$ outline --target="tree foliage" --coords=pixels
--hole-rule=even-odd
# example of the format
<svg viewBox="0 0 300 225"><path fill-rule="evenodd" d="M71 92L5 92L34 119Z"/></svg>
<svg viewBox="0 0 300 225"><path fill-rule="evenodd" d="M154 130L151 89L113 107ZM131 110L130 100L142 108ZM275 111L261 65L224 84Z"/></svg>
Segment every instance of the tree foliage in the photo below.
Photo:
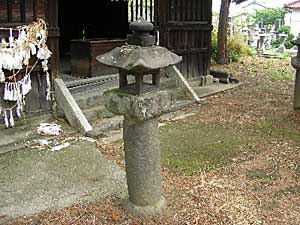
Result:
<svg viewBox="0 0 300 225"><path fill-rule="evenodd" d="M261 22L265 25L273 25L275 20L278 19L283 19L288 10L283 8L271 8L269 9L257 10L255 15L254 18L257 23L260 22Z"/></svg>

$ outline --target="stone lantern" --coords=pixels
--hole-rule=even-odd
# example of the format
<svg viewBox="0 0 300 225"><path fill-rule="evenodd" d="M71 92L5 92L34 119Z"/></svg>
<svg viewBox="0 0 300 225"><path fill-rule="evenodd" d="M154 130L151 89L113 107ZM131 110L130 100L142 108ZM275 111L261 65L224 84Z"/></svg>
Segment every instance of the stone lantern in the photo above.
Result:
<svg viewBox="0 0 300 225"><path fill-rule="evenodd" d="M162 46L155 46L155 37L149 34L153 29L153 25L142 18L131 23L129 27L133 34L128 35L128 45L118 47L103 55L98 56L97 59L100 63L119 69L119 88L105 93L105 106L113 113L124 116L123 129L124 148L125 152L126 174L129 198L126 205L129 210L134 213L144 215L154 215L161 212L166 203L162 193L162 180L161 175L159 134L158 125L158 117L172 109L172 102L168 92L159 90L160 78L160 70L165 67L179 63L183 59Z"/></svg>
<svg viewBox="0 0 300 225"><path fill-rule="evenodd" d="M103 55L98 56L97 60L103 64L114 67L119 69L119 88L123 91L130 94L139 95L150 91L159 90L160 78L160 69L172 65L179 63L182 59L182 58L171 52L167 49L159 46L155 46L155 37L149 34L154 29L153 24L148 22L142 18L130 24L129 29L134 33L127 36L128 41L128 45L118 47ZM151 76L150 81L146 82L144 77L147 75ZM129 77L134 76L134 82L130 84Z"/></svg>
<svg viewBox="0 0 300 225"><path fill-rule="evenodd" d="M293 57L292 56L291 63L292 65L296 70L295 88L294 93L294 110L300 110L300 34L298 38L299 39L297 39L291 42L295 45L298 46L298 51L297 56Z"/></svg>

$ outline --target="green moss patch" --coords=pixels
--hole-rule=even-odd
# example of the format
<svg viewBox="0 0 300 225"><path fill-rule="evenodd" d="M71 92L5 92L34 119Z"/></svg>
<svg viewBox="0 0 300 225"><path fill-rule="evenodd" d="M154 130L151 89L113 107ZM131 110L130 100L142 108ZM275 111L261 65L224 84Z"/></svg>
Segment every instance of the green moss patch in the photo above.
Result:
<svg viewBox="0 0 300 225"><path fill-rule="evenodd" d="M262 135L266 136L272 136L277 138L278 139L287 139L297 141L299 141L299 137L300 133L296 123L288 120L289 119L281 118L282 119L274 118L269 118L259 122L257 126Z"/></svg>
<svg viewBox="0 0 300 225"><path fill-rule="evenodd" d="M162 161L163 165L175 170L179 170L188 175L190 175L197 172L206 171L217 168L229 162L241 152L240 146L246 142L241 133L232 129L228 129L217 124L205 124L192 122L186 123L180 122L168 125L161 128L161 141Z"/></svg>
<svg viewBox="0 0 300 225"><path fill-rule="evenodd" d="M282 196L293 195L297 195L295 194L299 195L300 193L300 185L296 185L294 186L290 186L282 190L281 190L274 195L278 196Z"/></svg>
<svg viewBox="0 0 300 225"><path fill-rule="evenodd" d="M278 177L279 176L278 173L275 172L269 173L265 170L261 169L254 169L256 170L251 170L247 172L246 176L251 179L268 180L276 180Z"/></svg>

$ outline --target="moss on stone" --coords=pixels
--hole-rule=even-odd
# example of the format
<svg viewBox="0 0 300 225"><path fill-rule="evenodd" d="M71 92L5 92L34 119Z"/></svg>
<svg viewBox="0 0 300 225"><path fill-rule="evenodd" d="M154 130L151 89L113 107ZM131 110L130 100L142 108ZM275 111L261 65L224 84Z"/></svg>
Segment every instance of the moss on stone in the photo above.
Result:
<svg viewBox="0 0 300 225"><path fill-rule="evenodd" d="M132 95L125 92L125 91L118 88L114 88L116 89L112 89L104 92L104 95L108 95L113 94L119 95L121 98L122 96L127 97L132 96Z"/></svg>

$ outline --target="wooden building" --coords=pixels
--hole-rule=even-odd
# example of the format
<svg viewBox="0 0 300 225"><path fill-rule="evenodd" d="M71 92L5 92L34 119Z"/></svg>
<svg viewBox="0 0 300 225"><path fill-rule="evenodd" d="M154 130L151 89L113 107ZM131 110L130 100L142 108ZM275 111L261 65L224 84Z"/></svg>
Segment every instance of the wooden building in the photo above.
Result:
<svg viewBox="0 0 300 225"><path fill-rule="evenodd" d="M154 34L159 36L159 44L168 48L178 54L183 56L183 62L178 66L186 77L190 79L209 74L211 39L212 0L133 0L131 1L125 0L77 1L39 0L0 0L0 27L13 27L29 23L43 17L47 23L49 31L48 45L53 54L51 58L51 75L52 79L59 77L59 60L62 55L69 52L69 45L71 40L83 38L89 39L94 38L125 38L128 32L128 23L143 16L155 24L155 30ZM42 89L37 85L29 97L31 102L36 102L37 96L41 96ZM38 104L33 104L31 111L45 111L44 102L40 99ZM5 37L6 33L0 30L0 38Z"/></svg>

